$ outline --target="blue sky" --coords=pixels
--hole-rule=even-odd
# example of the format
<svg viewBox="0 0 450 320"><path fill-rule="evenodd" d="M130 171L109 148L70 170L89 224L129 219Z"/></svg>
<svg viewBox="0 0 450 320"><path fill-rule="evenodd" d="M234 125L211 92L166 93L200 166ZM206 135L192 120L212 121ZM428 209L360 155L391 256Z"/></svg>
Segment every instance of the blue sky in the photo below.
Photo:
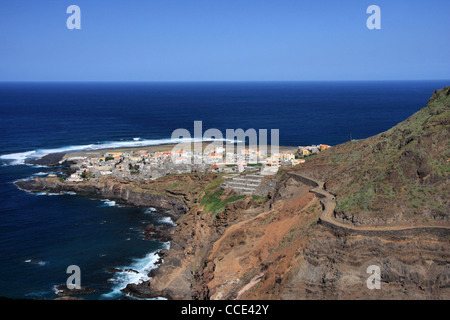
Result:
<svg viewBox="0 0 450 320"><path fill-rule="evenodd" d="M0 81L298 81L321 80L389 80L450 79L450 0L355 0L347 1L325 0L41 0L0 0ZM70 30L66 28L67 7L74 4L81 8L81 30ZM367 7L374 4L381 8L381 30L370 30L366 27Z"/></svg>

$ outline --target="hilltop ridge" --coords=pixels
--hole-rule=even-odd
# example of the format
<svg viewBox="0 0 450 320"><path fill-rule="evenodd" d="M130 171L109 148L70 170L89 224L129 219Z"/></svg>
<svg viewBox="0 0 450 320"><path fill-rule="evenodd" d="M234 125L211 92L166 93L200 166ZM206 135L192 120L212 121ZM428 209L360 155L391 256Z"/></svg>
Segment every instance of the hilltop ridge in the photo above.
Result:
<svg viewBox="0 0 450 320"><path fill-rule="evenodd" d="M305 164L296 167L295 171L324 181L326 190L336 195L337 201L335 218L354 224L406 224L445 223L449 221L450 203L447 196L450 192L448 178L450 171L450 86L434 92L427 105L402 122L387 131L365 139L345 143L331 148L309 160Z"/></svg>

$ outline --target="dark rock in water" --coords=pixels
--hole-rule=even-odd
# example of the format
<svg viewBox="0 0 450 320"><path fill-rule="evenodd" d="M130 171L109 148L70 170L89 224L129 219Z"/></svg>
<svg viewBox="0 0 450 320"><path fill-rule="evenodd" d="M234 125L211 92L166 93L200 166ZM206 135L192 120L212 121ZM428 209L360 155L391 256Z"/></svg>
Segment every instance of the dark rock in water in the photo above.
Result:
<svg viewBox="0 0 450 320"><path fill-rule="evenodd" d="M123 272L123 270L116 268L108 268L107 271L109 273L118 273Z"/></svg>
<svg viewBox="0 0 450 320"><path fill-rule="evenodd" d="M84 298L80 298L68 296L60 296L62 297L58 297L53 300L85 300Z"/></svg>
<svg viewBox="0 0 450 320"><path fill-rule="evenodd" d="M139 285L130 283L123 289L121 291L134 297L146 299L149 298L155 298L162 297L171 300L172 298L168 293L164 292L155 291L149 286L148 282L145 282Z"/></svg>
<svg viewBox="0 0 450 320"><path fill-rule="evenodd" d="M163 258L168 252L168 251L167 249L163 249L161 250L156 253L159 257Z"/></svg>
<svg viewBox="0 0 450 320"><path fill-rule="evenodd" d="M56 290L58 295L66 296L75 295L83 295L90 294L95 292L95 289L84 286L83 286L79 289L69 289L65 284L63 285L59 285L55 287Z"/></svg>
<svg viewBox="0 0 450 320"><path fill-rule="evenodd" d="M139 272L133 269L124 269L123 271L125 272L138 274Z"/></svg>
<svg viewBox="0 0 450 320"><path fill-rule="evenodd" d="M158 259L155 263L155 265L161 265L163 261L164 256L168 253L168 250L164 249L161 250L157 252L156 253L157 257L158 255ZM151 272L152 274L152 270L153 271L157 269L152 269Z"/></svg>
<svg viewBox="0 0 450 320"><path fill-rule="evenodd" d="M28 164L35 165L50 166L54 166L59 164L59 163L63 158L65 154L66 153L52 153L54 154L49 154L39 159L31 159L24 161Z"/></svg>

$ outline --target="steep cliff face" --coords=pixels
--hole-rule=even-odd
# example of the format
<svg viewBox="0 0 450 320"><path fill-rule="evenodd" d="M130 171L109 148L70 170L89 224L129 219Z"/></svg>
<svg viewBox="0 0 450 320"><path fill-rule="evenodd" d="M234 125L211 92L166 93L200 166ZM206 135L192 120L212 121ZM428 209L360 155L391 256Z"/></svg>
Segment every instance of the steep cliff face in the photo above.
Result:
<svg viewBox="0 0 450 320"><path fill-rule="evenodd" d="M450 229L448 223L448 172L450 119L449 110L449 87L434 93L427 106L411 117L389 131L370 138L333 147L281 177L270 200L263 205L253 203L249 198L235 203L213 217L197 207L181 218L170 251L164 255L164 263L149 282L126 288L130 293L147 297L162 296L179 299L450 299ZM381 289L368 289L368 266L378 266L381 274ZM323 219L335 200L337 194L337 207L330 219ZM327 198L318 189L322 186L329 191Z"/></svg>
<svg viewBox="0 0 450 320"><path fill-rule="evenodd" d="M75 183L62 182L55 178L34 178L36 179L17 181L15 184L20 188L32 192L75 192L82 195L95 196L106 198L130 205L141 207L157 207L163 209L176 220L189 210L184 201L180 199L166 195L149 193L144 190L137 190L133 184L119 182L113 179L104 179L100 181L93 182Z"/></svg>
<svg viewBox="0 0 450 320"><path fill-rule="evenodd" d="M282 182L283 187L279 189L278 197L273 200L267 209L230 226L213 245L204 262L204 268L201 273L204 290L200 298L221 299L236 299L247 298L259 290L264 293L269 289L274 290L290 272L292 261L297 254L297 248L302 246L318 219L321 209L319 200L314 194L309 192L307 187L291 177ZM268 298L278 299L277 292L272 292ZM261 298L259 292L254 298ZM295 189L296 193L290 193Z"/></svg>
<svg viewBox="0 0 450 320"><path fill-rule="evenodd" d="M271 209L229 227L214 244L208 255L201 274L203 294L196 297L215 299L419 299L450 298L450 233L448 229L438 228L416 228L401 230L354 230L338 227L332 224L316 224L322 212L318 196L308 191L310 187L292 176L283 178L277 193L271 204ZM366 272L369 265L379 266L381 273L381 290L370 290L367 286L367 280L370 274Z"/></svg>
<svg viewBox="0 0 450 320"><path fill-rule="evenodd" d="M444 228L413 228L402 230L382 230L349 229L319 221L323 207L317 194L309 191L313 185L306 180L287 174L280 180L273 198L263 207L257 205L249 198L230 205L213 220L211 216L197 210L191 211L178 220L178 226L173 239L171 249L165 253L163 265L152 274L153 278L148 282L138 285L129 285L125 291L137 296L146 297L164 296L173 299L404 299L450 299L450 231ZM370 290L367 286L367 280L370 275L366 272L369 265L377 265L381 271L381 290Z"/></svg>
<svg viewBox="0 0 450 320"><path fill-rule="evenodd" d="M177 220L177 226L171 240L170 251L162 253L163 263L159 268L152 271L150 281L138 285L130 284L124 291L138 297L150 298L155 297L165 297L171 299L197 299L208 298L208 287L204 286L203 273L205 266L205 259L211 250L213 245L229 227L229 226L254 216L263 210L250 196L242 200L227 204L226 209L214 217L210 213L200 210L199 205L194 205L190 211Z"/></svg>
<svg viewBox="0 0 450 320"><path fill-rule="evenodd" d="M440 229L411 229L403 231L382 231L378 232L370 231L356 231L328 226L318 225L299 255L290 274L282 285L279 297L283 299L444 299L450 298L450 276L449 263L450 259L449 234L448 230ZM381 290L370 290L366 283L369 276L367 269L370 265L379 266L381 274Z"/></svg>

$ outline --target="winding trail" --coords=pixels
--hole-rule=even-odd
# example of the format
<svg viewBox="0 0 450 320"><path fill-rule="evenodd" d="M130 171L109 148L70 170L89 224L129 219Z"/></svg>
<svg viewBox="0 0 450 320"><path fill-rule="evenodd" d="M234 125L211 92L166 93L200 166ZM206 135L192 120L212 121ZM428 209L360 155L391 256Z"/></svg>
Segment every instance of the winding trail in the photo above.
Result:
<svg viewBox="0 0 450 320"><path fill-rule="evenodd" d="M409 226L357 226L344 223L334 219L334 212L336 205L335 196L324 189L324 182L291 171L287 174L295 175L315 185L317 185L309 191L320 195L321 200L320 201L323 207L323 211L319 219L320 222L324 224L329 224L335 227L342 228L353 231L381 232L392 231L400 231L415 230L426 231L429 229L435 229L450 232L450 226L431 225Z"/></svg>

